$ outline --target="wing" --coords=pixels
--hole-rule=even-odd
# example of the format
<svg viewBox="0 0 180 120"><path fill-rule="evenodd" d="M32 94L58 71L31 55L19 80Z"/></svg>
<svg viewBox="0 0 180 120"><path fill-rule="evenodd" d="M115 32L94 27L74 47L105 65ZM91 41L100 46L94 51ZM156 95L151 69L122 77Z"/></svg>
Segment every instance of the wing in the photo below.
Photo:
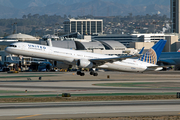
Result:
<svg viewBox="0 0 180 120"><path fill-rule="evenodd" d="M134 54L136 55L126 56L117 57L107 58L93 59L88 60L90 61L95 65L97 66L102 65L109 62L110 63L112 63L116 61L120 61L130 58L139 57L142 55L138 54Z"/></svg>

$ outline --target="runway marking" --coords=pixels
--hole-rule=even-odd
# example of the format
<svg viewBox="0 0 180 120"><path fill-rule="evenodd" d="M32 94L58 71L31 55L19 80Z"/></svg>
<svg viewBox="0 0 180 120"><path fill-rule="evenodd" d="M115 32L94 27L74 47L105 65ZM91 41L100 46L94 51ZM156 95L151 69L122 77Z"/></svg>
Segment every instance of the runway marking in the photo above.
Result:
<svg viewBox="0 0 180 120"><path fill-rule="evenodd" d="M31 117L40 116L42 114L34 114L36 115L32 115L26 116L18 117L15 119L21 119Z"/></svg>

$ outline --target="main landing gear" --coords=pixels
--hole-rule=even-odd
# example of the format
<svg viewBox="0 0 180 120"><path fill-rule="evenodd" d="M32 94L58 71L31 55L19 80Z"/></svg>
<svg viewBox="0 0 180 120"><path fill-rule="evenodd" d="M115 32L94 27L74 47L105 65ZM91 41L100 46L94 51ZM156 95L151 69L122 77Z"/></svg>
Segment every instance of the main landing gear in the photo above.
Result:
<svg viewBox="0 0 180 120"><path fill-rule="evenodd" d="M98 73L94 71L96 70L94 69L93 68L90 72L90 75L97 76L98 76ZM85 74L81 69L77 71L77 75L84 76Z"/></svg>
<svg viewBox="0 0 180 120"><path fill-rule="evenodd" d="M77 71L77 75L84 76L85 74L85 73L81 71Z"/></svg>
<svg viewBox="0 0 180 120"><path fill-rule="evenodd" d="M94 71L90 71L90 75L97 76L98 76L98 73L93 70Z"/></svg>

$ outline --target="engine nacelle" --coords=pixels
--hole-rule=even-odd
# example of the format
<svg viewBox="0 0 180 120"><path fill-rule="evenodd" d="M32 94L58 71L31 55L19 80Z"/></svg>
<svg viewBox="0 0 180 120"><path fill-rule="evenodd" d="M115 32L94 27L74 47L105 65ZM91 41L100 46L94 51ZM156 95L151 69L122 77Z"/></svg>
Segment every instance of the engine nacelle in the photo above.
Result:
<svg viewBox="0 0 180 120"><path fill-rule="evenodd" d="M92 68L93 67L93 63L86 59L79 59L77 62L77 66L80 68Z"/></svg>

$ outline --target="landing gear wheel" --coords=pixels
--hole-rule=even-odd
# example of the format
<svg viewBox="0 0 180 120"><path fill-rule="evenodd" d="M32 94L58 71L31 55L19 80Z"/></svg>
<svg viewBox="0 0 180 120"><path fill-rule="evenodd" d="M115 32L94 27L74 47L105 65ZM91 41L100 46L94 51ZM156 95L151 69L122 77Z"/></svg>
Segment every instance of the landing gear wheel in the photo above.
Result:
<svg viewBox="0 0 180 120"><path fill-rule="evenodd" d="M81 71L77 71L77 75L80 75L81 73Z"/></svg>
<svg viewBox="0 0 180 120"><path fill-rule="evenodd" d="M90 75L94 75L94 71L90 71Z"/></svg>
<svg viewBox="0 0 180 120"><path fill-rule="evenodd" d="M98 73L95 73L92 75L97 76L98 76Z"/></svg>
<svg viewBox="0 0 180 120"><path fill-rule="evenodd" d="M86 73L81 73L80 76L84 76L85 74Z"/></svg>

